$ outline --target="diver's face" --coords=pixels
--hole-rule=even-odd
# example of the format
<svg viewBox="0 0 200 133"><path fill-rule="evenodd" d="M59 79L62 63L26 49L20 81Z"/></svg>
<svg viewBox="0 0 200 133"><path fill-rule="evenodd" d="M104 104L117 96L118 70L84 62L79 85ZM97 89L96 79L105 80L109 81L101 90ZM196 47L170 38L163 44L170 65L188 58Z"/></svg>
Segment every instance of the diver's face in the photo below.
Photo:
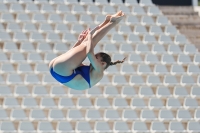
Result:
<svg viewBox="0 0 200 133"><path fill-rule="evenodd" d="M106 66L106 62L103 62L102 60L102 56L101 58L100 54L96 54L95 56L98 62L105 68Z"/></svg>

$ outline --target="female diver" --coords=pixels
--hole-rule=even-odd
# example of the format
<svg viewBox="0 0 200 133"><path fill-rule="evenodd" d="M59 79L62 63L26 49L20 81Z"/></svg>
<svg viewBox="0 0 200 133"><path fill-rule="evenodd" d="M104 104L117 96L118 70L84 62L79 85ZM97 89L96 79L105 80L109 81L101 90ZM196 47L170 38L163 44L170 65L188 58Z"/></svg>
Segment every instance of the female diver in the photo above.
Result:
<svg viewBox="0 0 200 133"><path fill-rule="evenodd" d="M77 90L84 90L90 88L99 82L102 78L104 74L103 71L111 65L114 65L118 63L123 63L125 59L125 58L121 61L111 62L111 58L108 54L101 52L94 54L94 48L99 41L115 26L124 18L124 12L120 11L113 15L107 15L105 21L101 24L92 30L89 29L82 32L79 37L77 43L75 43L75 44L72 49L71 49L65 53L55 58L49 63L49 67L51 75L59 82L68 87ZM86 57L88 57L90 62L91 62L89 66L82 64Z"/></svg>

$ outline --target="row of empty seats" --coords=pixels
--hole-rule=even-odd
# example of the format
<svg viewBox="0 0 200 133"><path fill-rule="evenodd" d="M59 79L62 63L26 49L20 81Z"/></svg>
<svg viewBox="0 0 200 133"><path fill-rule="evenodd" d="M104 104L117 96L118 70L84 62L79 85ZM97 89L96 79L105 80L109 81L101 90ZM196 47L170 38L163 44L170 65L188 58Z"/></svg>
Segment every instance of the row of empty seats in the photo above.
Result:
<svg viewBox="0 0 200 133"><path fill-rule="evenodd" d="M34 126L32 122L26 121L21 121L18 125L18 130L17 130L12 122L8 121L4 121L2 122L1 123L1 132L18 132L16 131L23 132L37 132L35 131L42 132L46 132L50 133L57 132L78 132L97 133L102 132L113 133L124 132L128 133L135 132L167 132L171 133L176 132L199 132L200 130L200 126L199 122L192 121L186 122L187 126L185 127L184 128L183 123L175 121L170 122L167 127L164 122L159 122L155 121L151 122L150 129L148 129L148 125L144 122L140 122L136 121L131 124L131 129L126 122L120 121L113 122L113 127L112 129L108 123L103 121L99 121L95 122L93 130L92 127L89 122L81 121L76 122L75 127L74 129L72 125L70 122L66 121L62 121L58 122L55 129L54 130L53 125L51 122L47 121L42 121L37 123L37 128L34 128Z"/></svg>
<svg viewBox="0 0 200 133"><path fill-rule="evenodd" d="M58 105L55 102L53 98L47 97L42 97L39 103L37 103L36 99L32 97L23 97L21 104L18 102L17 98L8 96L4 98L2 106L4 108L21 108L25 109L34 108L46 109L55 108L53 109L60 108L76 108L77 110L83 108L105 109L108 108L113 109L113 108L117 109L117 108L121 109L125 108L129 108L137 110L150 108L151 109L160 109L164 108L174 110L181 109L192 110L197 109L199 108L199 104L196 98L187 97L183 99L183 104L181 104L180 100L177 98L167 98L166 101L166 105L158 98L151 98L148 105L146 105L144 99L142 98L131 98L130 104L128 104L126 100L123 98L115 98L112 105L107 98L100 97L96 98L93 105L90 99L91 98L79 98L77 102L77 104L74 104L70 98L60 98Z"/></svg>

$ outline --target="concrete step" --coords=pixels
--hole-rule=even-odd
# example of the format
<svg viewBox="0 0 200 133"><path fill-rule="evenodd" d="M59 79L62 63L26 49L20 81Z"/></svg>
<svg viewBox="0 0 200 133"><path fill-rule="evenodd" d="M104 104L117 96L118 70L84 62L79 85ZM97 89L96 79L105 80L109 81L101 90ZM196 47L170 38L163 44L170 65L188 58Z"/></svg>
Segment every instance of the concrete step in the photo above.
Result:
<svg viewBox="0 0 200 133"><path fill-rule="evenodd" d="M159 9L162 10L163 14L168 15L198 15L198 12L195 12L193 7L191 6L159 6Z"/></svg>
<svg viewBox="0 0 200 133"><path fill-rule="evenodd" d="M171 22L172 24L177 25L195 25L198 24L196 25L200 24L200 17L199 16L195 16L181 15L166 15Z"/></svg>

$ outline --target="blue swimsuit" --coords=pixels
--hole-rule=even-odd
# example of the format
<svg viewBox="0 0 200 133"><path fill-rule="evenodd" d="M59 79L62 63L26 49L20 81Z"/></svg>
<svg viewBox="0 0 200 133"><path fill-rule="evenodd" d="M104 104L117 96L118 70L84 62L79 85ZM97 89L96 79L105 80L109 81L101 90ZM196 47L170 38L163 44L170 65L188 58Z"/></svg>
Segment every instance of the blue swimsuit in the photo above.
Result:
<svg viewBox="0 0 200 133"><path fill-rule="evenodd" d="M69 82L71 80L78 74L82 75L82 76L88 83L91 89L90 80L90 66L81 66L77 68L76 68L73 73L69 76L64 76L60 75L53 71L53 66L50 70L51 75L58 81L58 82L63 83Z"/></svg>

